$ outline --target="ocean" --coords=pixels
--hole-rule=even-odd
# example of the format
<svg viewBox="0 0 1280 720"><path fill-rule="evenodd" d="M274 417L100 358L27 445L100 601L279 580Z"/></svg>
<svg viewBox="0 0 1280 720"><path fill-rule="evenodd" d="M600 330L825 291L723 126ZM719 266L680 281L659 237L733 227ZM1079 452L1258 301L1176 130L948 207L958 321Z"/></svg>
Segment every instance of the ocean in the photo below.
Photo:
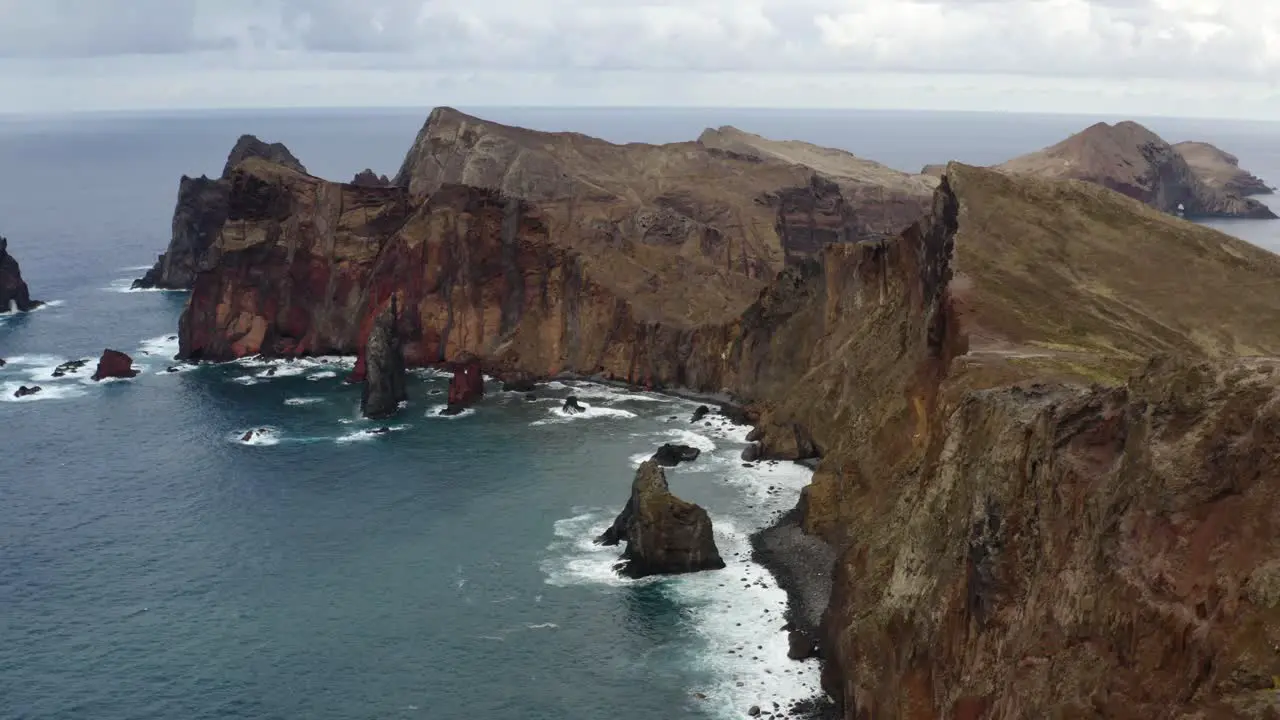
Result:
<svg viewBox="0 0 1280 720"><path fill-rule="evenodd" d="M549 385L531 400L490 383L486 399L460 417L436 417L448 379L430 370L413 373L410 404L380 436L358 415L359 389L342 384L349 357L271 363L248 361L168 373L185 293L129 291L128 287L166 246L179 176L218 173L239 133L285 143L316 175L344 181L366 167L392 175L426 116L425 110L0 117L0 227L35 296L51 304L30 314L0 316L0 501L0 718L131 720L154 718L468 718L537 720L741 718L753 704L769 710L818 693L817 663L786 660L785 595L764 569L750 562L748 537L794 504L809 471L786 462L745 469L738 459L747 431L718 420L691 424L692 401L586 383ZM705 126L733 125L771 137L833 145L907 171L950 159L985 165L1052 143L1102 118L907 112L461 108L489 119L540 129L578 131L617 141L663 142L694 139ZM702 448L699 461L668 472L674 492L709 509L726 570L679 577L625 580L610 569L618 551L590 543L624 505L635 466L669 440ZM1140 118L1169 141L1196 139L1216 143L1272 184L1280 183L1280 124ZM143 373L134 380L94 384L85 378L105 346L130 352ZM1280 252L1280 221L1215 221L1217 228ZM82 373L55 380L52 368L76 358L92 358ZM558 405L571 392L591 407L583 416L563 416ZM34 382L45 392L18 401L12 391Z"/></svg>

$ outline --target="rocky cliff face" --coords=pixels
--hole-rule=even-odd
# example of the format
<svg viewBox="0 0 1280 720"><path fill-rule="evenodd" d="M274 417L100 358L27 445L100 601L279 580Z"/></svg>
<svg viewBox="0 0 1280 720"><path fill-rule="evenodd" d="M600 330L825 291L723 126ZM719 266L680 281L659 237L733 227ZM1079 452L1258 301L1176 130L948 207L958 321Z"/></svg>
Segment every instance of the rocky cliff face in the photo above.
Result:
<svg viewBox="0 0 1280 720"><path fill-rule="evenodd" d="M569 222L571 208L635 209L619 200L519 200L490 189L440 184L409 170L407 188L362 188L326 182L253 158L233 171L227 220L181 321L181 354L198 359L356 352L392 292L399 296L406 363L430 364L474 354L496 375L600 374L635 384L731 392L761 418L755 435L769 455L821 458L801 505L803 527L836 549L836 575L819 642L827 663L824 682L847 718L1265 716L1266 681L1276 673L1274 566L1280 565L1280 524L1272 516L1280 426L1280 327L1280 257L1094 185L948 165L923 217L899 235L798 253L768 284L738 284L745 274L690 259L687 245L641 242L638 229ZM431 133L410 158L454 168L447 156L423 159ZM512 168L534 157L517 146ZM505 143L476 130L474 143ZM555 138L572 149L577 136Z"/></svg>
<svg viewBox="0 0 1280 720"><path fill-rule="evenodd" d="M664 472L657 461L649 460L641 464L634 479L629 500L613 524L597 541L612 546L624 541L626 545L619 568L620 572L634 578L658 574L676 574L725 568L725 564L715 544L711 520L704 508L683 500L671 493Z"/></svg>
<svg viewBox="0 0 1280 720"><path fill-rule="evenodd" d="M1275 214L1258 201L1230 193L1225 188L1205 181L1194 172L1184 156L1150 130L1134 122L1126 121L1112 125L1098 123L1049 148L1013 159L997 167L1008 172L1031 174L1054 179L1074 179L1097 183L1139 200L1166 212L1182 212L1188 217L1276 218Z"/></svg>
<svg viewBox="0 0 1280 720"><path fill-rule="evenodd" d="M1205 184L1228 193L1244 197L1261 194L1271 194L1275 189L1268 186L1262 179L1239 167L1239 158L1208 143L1187 141L1174 144L1173 148L1187 163L1192 170Z"/></svg>
<svg viewBox="0 0 1280 720"><path fill-rule="evenodd" d="M305 174L305 167L280 143L267 144L251 135L243 135L236 143L229 155L221 176L215 180L204 176L197 178L183 176L180 180L178 196L173 218L170 245L143 277L133 281L132 288L188 289L227 218L227 207L231 174L235 167L248 158L259 158Z"/></svg>
<svg viewBox="0 0 1280 720"><path fill-rule="evenodd" d="M25 312L39 307L42 303L31 299L28 286L22 278L19 265L15 258L8 253L7 239L0 235L0 312L9 312L13 310Z"/></svg>

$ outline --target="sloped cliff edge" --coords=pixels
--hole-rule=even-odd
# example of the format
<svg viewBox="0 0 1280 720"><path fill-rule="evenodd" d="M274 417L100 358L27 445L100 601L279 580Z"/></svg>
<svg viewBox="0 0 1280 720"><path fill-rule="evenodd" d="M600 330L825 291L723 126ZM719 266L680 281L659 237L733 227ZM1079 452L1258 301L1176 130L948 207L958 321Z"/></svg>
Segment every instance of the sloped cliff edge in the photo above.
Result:
<svg viewBox="0 0 1280 720"><path fill-rule="evenodd" d="M824 683L847 718L1044 717L1096 714L1131 718L1200 713L1201 718L1267 716L1272 676L1280 673L1280 506L1273 502L1280 471L1280 365L1234 354L1277 354L1273 290L1259 289L1210 322L1183 316L1184 332L1173 332L1175 322L1109 291L1088 297L1090 316L1062 317L1051 292L1043 306L1020 306L1002 294L1018 277L990 264L1003 248L984 251L978 194L968 189L1006 181L1006 195L1030 188L977 169L949 165L927 216L895 239L828 246L818 258L789 266L737 319L698 326L645 316L550 231L535 207L490 191L447 185L413 209L400 189L336 186L252 159L241 166L212 268L199 274L180 328L181 354L192 359L225 359L260 352L283 355L357 351L375 315L396 295L407 363L427 365L471 352L497 372L598 374L633 384L731 392L760 411L762 443L776 457L822 456L801 506L804 528L839 549L831 599L823 619ZM1242 277L1277 277L1276 258L1238 243L1185 225L1104 190L1049 183L1042 186L1048 221L1070 236L1081 222L1134 223L1188 258L1204 257ZM1061 268L1044 268L1041 285L1066 284ZM1166 350L1181 359L1142 360L1142 355ZM1012 350L991 342L994 330L1016 345Z"/></svg>

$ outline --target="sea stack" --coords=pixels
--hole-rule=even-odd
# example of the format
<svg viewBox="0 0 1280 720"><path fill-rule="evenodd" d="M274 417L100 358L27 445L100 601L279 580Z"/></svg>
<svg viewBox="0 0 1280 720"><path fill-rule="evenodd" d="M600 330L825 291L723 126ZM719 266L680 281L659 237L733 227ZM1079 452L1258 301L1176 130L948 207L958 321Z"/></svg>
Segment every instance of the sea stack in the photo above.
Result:
<svg viewBox="0 0 1280 720"><path fill-rule="evenodd" d="M663 470L655 460L642 463L635 476L629 501L610 527L597 539L598 543L608 545L627 544L618 568L621 573L634 578L657 574L677 574L724 568L725 564L716 547L711 520L704 508L680 499L671 493Z"/></svg>
<svg viewBox="0 0 1280 720"><path fill-rule="evenodd" d="M96 370L91 379L96 382L109 378L119 378L124 379L136 377L140 372L132 368L132 360L130 356L122 352L110 349L104 349L103 353L98 362Z"/></svg>
<svg viewBox="0 0 1280 720"><path fill-rule="evenodd" d="M456 415L460 413L482 397L484 393L483 376L480 361L473 356L467 355L452 364L453 375L449 385L447 407L440 413L444 415Z"/></svg>
<svg viewBox="0 0 1280 720"><path fill-rule="evenodd" d="M25 312L39 307L43 303L31 299L27 284L23 281L18 263L7 251L7 239L0 235L0 313L7 312L14 310Z"/></svg>
<svg viewBox="0 0 1280 720"><path fill-rule="evenodd" d="M197 178L184 176L180 179L178 196L172 220L170 244L153 267L132 283L132 288L153 288L177 290L190 289L200 265L228 218L228 208L234 170L244 161L254 158L285 167L294 172L307 174L305 166L281 143L266 143L251 135L242 135L231 150L220 177L212 179L203 175Z"/></svg>
<svg viewBox="0 0 1280 720"><path fill-rule="evenodd" d="M384 418L395 414L401 402L407 399L405 364L402 348L396 328L398 316L396 296L392 295L389 305L377 316L365 346L365 369L361 408L362 414L368 418Z"/></svg>

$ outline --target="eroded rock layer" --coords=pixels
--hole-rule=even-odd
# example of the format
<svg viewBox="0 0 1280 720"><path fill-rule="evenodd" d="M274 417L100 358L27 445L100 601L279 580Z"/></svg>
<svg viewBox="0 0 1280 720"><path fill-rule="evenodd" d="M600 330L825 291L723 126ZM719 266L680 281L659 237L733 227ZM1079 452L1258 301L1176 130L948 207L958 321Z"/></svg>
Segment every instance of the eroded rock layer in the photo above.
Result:
<svg viewBox="0 0 1280 720"><path fill-rule="evenodd" d="M230 179L235 167L249 158L263 159L303 174L307 170L282 143L266 143L251 135L242 135L229 154L221 175L217 178L183 176L180 180L177 201L172 221L171 240L166 250L148 272L132 284L136 288L188 289L227 219L228 197L232 190Z"/></svg>

